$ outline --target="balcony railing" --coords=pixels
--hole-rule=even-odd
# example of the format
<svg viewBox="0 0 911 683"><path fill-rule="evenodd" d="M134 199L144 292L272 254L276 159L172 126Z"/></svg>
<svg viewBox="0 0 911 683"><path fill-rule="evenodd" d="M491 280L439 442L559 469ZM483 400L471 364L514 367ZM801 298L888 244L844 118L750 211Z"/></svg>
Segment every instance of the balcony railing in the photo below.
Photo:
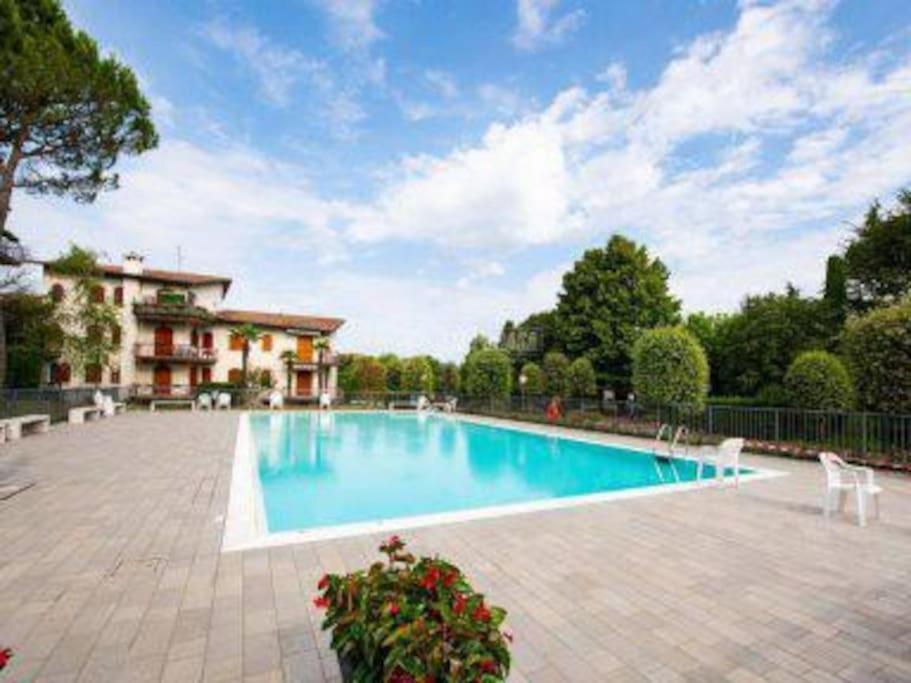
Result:
<svg viewBox="0 0 911 683"><path fill-rule="evenodd" d="M191 324L204 325L211 324L215 319L214 313L208 309L194 304L195 297L189 296L182 299L172 296L151 296L134 301L133 306L134 314L140 319L167 322L185 322Z"/></svg>
<svg viewBox="0 0 911 683"><path fill-rule="evenodd" d="M137 343L134 348L134 352L137 359L143 360L199 363L214 363L217 359L217 351L213 348L203 348L187 344L159 344Z"/></svg>
<svg viewBox="0 0 911 683"><path fill-rule="evenodd" d="M309 359L297 357L294 362L294 367L310 367L314 368L318 366L337 366L339 361L338 354L331 351L323 351L321 358L319 353L314 351Z"/></svg>

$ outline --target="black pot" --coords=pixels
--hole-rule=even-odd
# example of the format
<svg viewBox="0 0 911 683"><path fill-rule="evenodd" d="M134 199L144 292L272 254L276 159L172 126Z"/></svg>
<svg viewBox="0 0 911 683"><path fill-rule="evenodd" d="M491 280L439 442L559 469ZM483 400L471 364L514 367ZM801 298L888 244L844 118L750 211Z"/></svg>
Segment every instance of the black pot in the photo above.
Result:
<svg viewBox="0 0 911 683"><path fill-rule="evenodd" d="M357 662L348 655L337 654L337 656L343 683L350 683L354 680L353 675Z"/></svg>

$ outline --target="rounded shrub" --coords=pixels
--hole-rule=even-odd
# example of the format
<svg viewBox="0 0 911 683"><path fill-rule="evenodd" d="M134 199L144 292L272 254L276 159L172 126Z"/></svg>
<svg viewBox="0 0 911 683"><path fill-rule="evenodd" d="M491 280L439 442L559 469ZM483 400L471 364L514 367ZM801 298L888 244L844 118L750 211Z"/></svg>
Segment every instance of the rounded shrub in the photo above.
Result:
<svg viewBox="0 0 911 683"><path fill-rule="evenodd" d="M843 335L843 351L855 379L858 401L863 409L893 413L911 414L911 300L900 304L877 310L848 322Z"/></svg>
<svg viewBox="0 0 911 683"><path fill-rule="evenodd" d="M467 394L473 397L506 397L510 395L512 375L512 366L509 356L504 352L496 348L486 348L469 354L465 361L464 374L464 387Z"/></svg>
<svg viewBox="0 0 911 683"><path fill-rule="evenodd" d="M533 362L528 362L523 365L520 372L520 376L525 376L525 381L523 389L526 394L535 396L544 393L544 375L540 366Z"/></svg>
<svg viewBox="0 0 911 683"><path fill-rule="evenodd" d="M570 362L563 353L556 351L552 351L545 354L542 362L543 368L545 388L545 394L552 396L565 396L567 392L567 381Z"/></svg>
<svg viewBox="0 0 911 683"><path fill-rule="evenodd" d="M823 351L807 351L798 355L789 367L785 375L784 384L788 402L793 407L810 410L822 410L827 409L842 410L852 407L854 395L853 381L841 360L833 354Z"/></svg>
<svg viewBox="0 0 911 683"><path fill-rule="evenodd" d="M591 362L587 357L580 357L573 361L568 369L567 378L567 384L570 395L577 397L589 397L595 395L597 391L596 373Z"/></svg>
<svg viewBox="0 0 911 683"><path fill-rule="evenodd" d="M704 408L709 382L709 367L705 351L694 335L682 327L661 327L644 332L634 345L632 354L633 362L632 385L638 399L647 403L676 404L698 409Z"/></svg>

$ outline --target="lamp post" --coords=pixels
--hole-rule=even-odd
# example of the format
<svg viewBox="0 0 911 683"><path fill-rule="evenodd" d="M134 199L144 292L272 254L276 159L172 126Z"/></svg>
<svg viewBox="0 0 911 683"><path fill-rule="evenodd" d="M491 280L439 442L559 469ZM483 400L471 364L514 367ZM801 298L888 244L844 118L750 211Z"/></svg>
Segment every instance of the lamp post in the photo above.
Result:
<svg viewBox="0 0 911 683"><path fill-rule="evenodd" d="M522 372L519 377L520 391L522 399L522 409L524 412L526 408L525 393L525 386L528 380L527 376Z"/></svg>

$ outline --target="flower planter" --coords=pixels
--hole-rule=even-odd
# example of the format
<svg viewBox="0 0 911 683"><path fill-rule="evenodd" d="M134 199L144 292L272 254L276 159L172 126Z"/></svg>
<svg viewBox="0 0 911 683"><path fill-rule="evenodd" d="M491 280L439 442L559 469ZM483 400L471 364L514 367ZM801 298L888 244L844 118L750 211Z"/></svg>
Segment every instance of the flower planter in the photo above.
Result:
<svg viewBox="0 0 911 683"><path fill-rule="evenodd" d="M314 600L315 608L327 610L322 628L332 632L332 648L336 651L342 682L353 683L355 679L399 683L430 680L505 681L509 671L511 634L500 629L506 614L504 609L487 604L484 596L474 590L458 567L438 557L415 558L398 536L392 536L379 547L387 562L376 562L367 569L344 575L324 574L317 586L320 593Z"/></svg>

